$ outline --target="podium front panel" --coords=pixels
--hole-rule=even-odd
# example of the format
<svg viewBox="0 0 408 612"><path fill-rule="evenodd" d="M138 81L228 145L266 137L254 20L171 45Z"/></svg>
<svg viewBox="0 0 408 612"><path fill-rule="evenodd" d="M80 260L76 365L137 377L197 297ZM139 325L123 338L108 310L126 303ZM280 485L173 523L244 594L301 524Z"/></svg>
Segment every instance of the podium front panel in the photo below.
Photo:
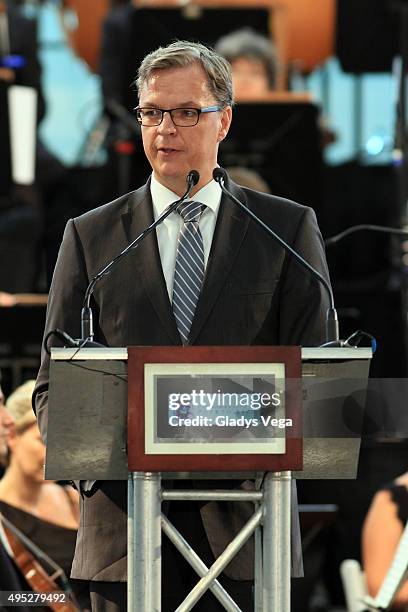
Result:
<svg viewBox="0 0 408 612"><path fill-rule="evenodd" d="M310 362L304 358L302 363L303 413L303 447L304 465L302 471L294 471L293 476L300 479L356 479L357 473L366 400L367 385L371 354L369 349L354 349L356 358L347 358L346 350L341 354L342 349L335 349L330 361L319 359L319 352L323 349L308 349L311 355ZM349 355L354 355L351 349ZM339 354L336 360L336 350Z"/></svg>
<svg viewBox="0 0 408 612"><path fill-rule="evenodd" d="M127 479L128 474L126 449L127 417L127 363L123 361L93 361L85 359L84 361L51 361L50 368L49 408L46 465L45 478L60 480L106 480Z"/></svg>
<svg viewBox="0 0 408 612"><path fill-rule="evenodd" d="M198 346L172 347L128 347L129 394L128 427L128 463L130 471L213 471L228 471L255 470L276 471L302 469L301 394L301 364L299 347L232 347Z"/></svg>
<svg viewBox="0 0 408 612"><path fill-rule="evenodd" d="M127 364L128 350L124 348L96 348L92 349L52 349L50 372L48 438L46 464L46 478L62 480L102 480L127 479L128 467L126 450L127 430ZM322 418L326 411L325 403L314 403L315 396L310 393L303 406L304 424L304 470L295 473L297 478L355 478L360 444L360 437L326 437L319 435ZM371 356L371 349L330 348L302 349L302 377L340 378L355 379L357 391L360 383L367 377ZM214 474L203 471L190 471L190 461L185 461L182 469L165 469L166 476L173 478L214 479ZM259 477L261 470L250 470L246 467L233 474L224 461L225 469L217 470L218 476L223 479L236 477L242 479ZM339 397L334 410L342 411L344 403Z"/></svg>

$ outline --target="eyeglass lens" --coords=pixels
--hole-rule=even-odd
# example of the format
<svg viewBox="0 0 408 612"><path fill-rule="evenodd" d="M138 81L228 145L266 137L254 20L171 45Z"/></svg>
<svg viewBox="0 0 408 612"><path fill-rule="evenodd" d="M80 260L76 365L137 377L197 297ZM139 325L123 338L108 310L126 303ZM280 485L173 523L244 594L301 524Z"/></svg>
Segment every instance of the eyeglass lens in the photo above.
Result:
<svg viewBox="0 0 408 612"><path fill-rule="evenodd" d="M169 110L173 123L177 126L192 126L197 124L199 116L199 112L198 109L188 108L178 108ZM137 110L137 117L140 123L144 126L157 126L163 121L163 111L159 109L142 108Z"/></svg>

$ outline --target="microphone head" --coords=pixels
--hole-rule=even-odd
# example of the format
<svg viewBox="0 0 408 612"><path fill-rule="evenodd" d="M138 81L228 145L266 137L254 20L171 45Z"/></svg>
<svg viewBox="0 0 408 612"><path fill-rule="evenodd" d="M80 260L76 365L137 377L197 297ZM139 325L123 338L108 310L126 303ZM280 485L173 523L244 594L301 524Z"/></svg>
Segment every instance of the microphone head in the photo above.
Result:
<svg viewBox="0 0 408 612"><path fill-rule="evenodd" d="M186 178L187 182L187 184L191 187L195 186L199 181L200 177L200 175L198 171L193 169L188 174Z"/></svg>
<svg viewBox="0 0 408 612"><path fill-rule="evenodd" d="M226 170L220 167L215 167L213 171L213 178L216 182L220 183L221 181L223 182L227 179L227 174Z"/></svg>

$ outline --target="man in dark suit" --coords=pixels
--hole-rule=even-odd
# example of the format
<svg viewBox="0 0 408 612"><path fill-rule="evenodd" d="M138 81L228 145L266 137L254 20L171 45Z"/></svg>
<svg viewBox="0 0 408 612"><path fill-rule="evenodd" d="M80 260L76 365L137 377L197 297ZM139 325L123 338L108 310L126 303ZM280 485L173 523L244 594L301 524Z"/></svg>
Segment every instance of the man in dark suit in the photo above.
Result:
<svg viewBox="0 0 408 612"><path fill-rule="evenodd" d="M192 193L193 202L199 203L200 215L195 221L194 237L204 270L201 288L196 306L191 294L187 298L192 321L175 306L181 279L178 269L187 222L176 211L105 279L96 286L93 305L96 316L96 338L108 346L141 345L316 345L322 342L327 299L319 283L226 198L212 178L219 142L226 137L232 117L232 90L229 64L213 51L199 44L179 41L148 55L141 64L137 83L139 94L138 118L142 126L144 149L154 172L145 186L106 205L68 222L55 271L49 299L46 332L58 327L77 337L79 333L79 315L86 287L94 275L186 190L186 174L195 168L201 175ZM122 610L124 605L126 570L126 483L102 482L92 496L82 495L81 523L72 573L73 577L91 581L94 610ZM296 203L242 188L230 181L228 188L328 278L322 242L313 211ZM170 518L187 538L192 535L205 562L211 563L229 529L228 515L188 502L170 507ZM179 557L164 539L163 611L174 610L195 582L186 565L181 571ZM253 566L242 554L221 578L244 611L251 610ZM41 433L46 437L49 357L44 352L34 397ZM210 593L194 608L208 612L222 609ZM299 551L299 535L294 522L293 549ZM300 572L296 553L292 563L294 576ZM187 276L195 276L191 272L192 260L186 264Z"/></svg>

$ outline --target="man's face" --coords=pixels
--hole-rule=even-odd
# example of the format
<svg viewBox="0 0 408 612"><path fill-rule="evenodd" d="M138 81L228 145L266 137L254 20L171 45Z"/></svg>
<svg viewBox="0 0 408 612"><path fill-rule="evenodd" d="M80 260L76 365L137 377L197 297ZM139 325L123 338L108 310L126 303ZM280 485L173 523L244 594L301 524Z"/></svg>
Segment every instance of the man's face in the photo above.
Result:
<svg viewBox="0 0 408 612"><path fill-rule="evenodd" d="M186 177L189 171L195 169L200 173L200 180L192 193L194 193L212 179L212 172L217 163L218 143L226 137L231 121L232 108L228 107L220 111L201 114L197 125L190 127L178 127L174 125L169 113L165 113L160 126L142 127L142 134L144 150L158 181L179 195L183 194L186 188ZM154 71L149 79L141 89L139 97L139 106L163 109L170 109L183 107L200 108L216 105L216 101L209 90L205 72L199 64L193 64L187 67L163 69Z"/></svg>
<svg viewBox="0 0 408 612"><path fill-rule="evenodd" d="M14 425L14 419L5 407L4 396L2 391L0 387L0 465L4 465L7 458L8 450L8 436Z"/></svg>

